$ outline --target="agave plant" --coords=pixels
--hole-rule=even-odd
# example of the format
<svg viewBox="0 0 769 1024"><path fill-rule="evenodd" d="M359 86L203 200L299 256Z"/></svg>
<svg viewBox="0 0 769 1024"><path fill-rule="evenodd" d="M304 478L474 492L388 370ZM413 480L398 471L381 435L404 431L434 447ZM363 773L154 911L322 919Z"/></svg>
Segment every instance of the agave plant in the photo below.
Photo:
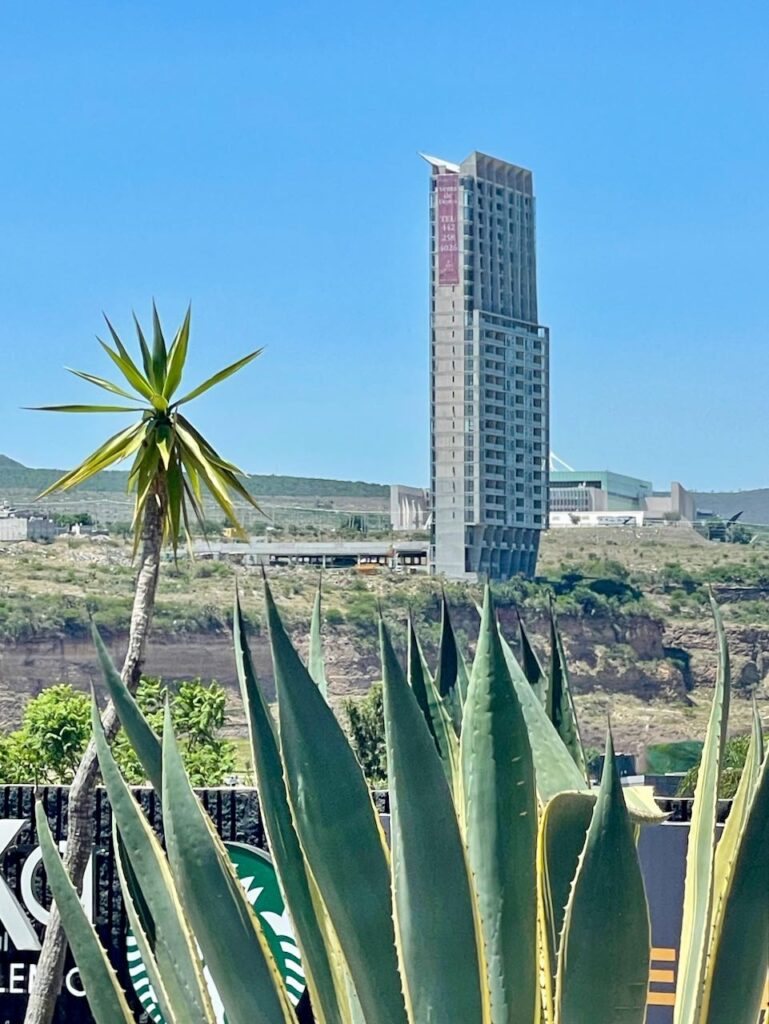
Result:
<svg viewBox="0 0 769 1024"><path fill-rule="evenodd" d="M401 668L384 624L379 622L391 817L388 845L357 761L325 698L317 602L309 671L289 641L268 587L266 601L278 702L278 721L274 722L256 676L237 599L234 617L235 651L267 836L303 960L317 1024L642 1024L645 1016L650 947L648 911L636 851L634 821L656 818L649 801L621 787L609 733L601 788L595 792L500 633L487 591L475 656L456 720L459 657L446 614L437 683L431 676L412 627L408 628L408 669ZM95 635L111 698L152 783L162 795L167 858L117 769L94 707L94 737L114 816L116 852L128 915L164 1017L169 1024L213 1024L215 1015L202 967L209 971L229 1024L291 1024L295 1014L259 924L183 769L169 721L160 743ZM716 607L721 665L700 780L691 843L677 1024L755 1024L769 959L769 843L769 760L762 755L757 727L750 762L722 842L715 851L714 783L728 703L728 658ZM40 805L36 814L47 872L98 1024L132 1020L122 991L57 855Z"/></svg>

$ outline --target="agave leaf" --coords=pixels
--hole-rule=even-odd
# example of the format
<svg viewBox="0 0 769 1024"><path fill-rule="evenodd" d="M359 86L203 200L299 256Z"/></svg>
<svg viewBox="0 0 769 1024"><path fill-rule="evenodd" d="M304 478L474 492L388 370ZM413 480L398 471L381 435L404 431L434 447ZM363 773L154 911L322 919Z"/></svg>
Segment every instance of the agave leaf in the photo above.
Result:
<svg viewBox="0 0 769 1024"><path fill-rule="evenodd" d="M719 608L711 594L711 605L716 628L719 658L715 689L694 798L688 843L676 1004L674 1010L674 1024L697 1024L703 996L709 935L712 921L718 787L729 712L730 684L729 652Z"/></svg>
<svg viewBox="0 0 769 1024"><path fill-rule="evenodd" d="M484 940L487 979L489 983L492 1024L532 1024L535 1018L538 994L537 980L536 893L537 798L533 763L525 720L504 659L490 593L487 586L477 649L464 708L462 736L460 742L466 842Z"/></svg>
<svg viewBox="0 0 769 1024"><path fill-rule="evenodd" d="M35 808L35 819L46 875L70 945L88 995L89 1007L97 1024L133 1024L134 1018L114 971L82 906L76 890L67 874L55 844L41 803L37 802Z"/></svg>
<svg viewBox="0 0 769 1024"><path fill-rule="evenodd" d="M265 583L265 595L278 700L280 746L286 784L295 826L307 861L344 953L367 1024L405 1024L406 1017L400 988L390 902L390 878L386 844L363 774L343 731L287 637L269 589ZM350 837L354 837L354 853L345 848Z"/></svg>
<svg viewBox="0 0 769 1024"><path fill-rule="evenodd" d="M542 1003L546 1024L552 1024L554 1013L554 998L558 951L569 895L592 818L595 801L592 794L565 792L557 795L550 800L544 810L539 823L537 854L538 930L540 939Z"/></svg>
<svg viewBox="0 0 769 1024"><path fill-rule="evenodd" d="M546 706L548 714L583 777L587 780L587 764L578 724L569 678L568 667L562 640L551 599L550 608L551 657L549 683L547 687Z"/></svg>
<svg viewBox="0 0 769 1024"><path fill-rule="evenodd" d="M162 788L162 754L161 741L148 722L115 666L96 626L92 623L91 631L107 690L117 712L120 722L156 793L160 795Z"/></svg>
<svg viewBox="0 0 769 1024"><path fill-rule="evenodd" d="M315 597L312 614L310 632L310 641L308 667L309 674L319 688L324 698L328 699L328 688L325 673L325 666L321 633L322 617L322 601L321 584L319 580Z"/></svg>
<svg viewBox="0 0 769 1024"><path fill-rule="evenodd" d="M591 789L549 718L545 709L534 693L504 636L499 634L506 663L525 718L533 757L539 802L542 807L559 792L580 792L591 793ZM638 824L660 824L666 816L655 803L652 787L634 786L625 790L625 801L633 821Z"/></svg>
<svg viewBox="0 0 769 1024"><path fill-rule="evenodd" d="M415 1023L433 1021L443 1024L478 1024L489 1020L472 895L466 861L452 797L434 743L416 699L395 656L387 633L380 619L384 708L391 814L394 910L399 958L410 1020Z"/></svg>
<svg viewBox="0 0 769 1024"><path fill-rule="evenodd" d="M169 709L167 704L163 740L163 801L165 834L169 859L182 903L224 1007L229 1024L295 1024L295 1018L269 947L224 849L189 782L173 732Z"/></svg>
<svg viewBox="0 0 769 1024"><path fill-rule="evenodd" d="M529 638L522 619L520 613L516 612L521 652L521 662L524 673L530 684L541 701L545 702L547 691L547 678L544 670L534 650Z"/></svg>
<svg viewBox="0 0 769 1024"><path fill-rule="evenodd" d="M749 747L739 784L732 803L727 820L715 850L714 879L715 910L713 916L712 935L716 932L720 924L720 917L729 884L734 857L743 833L745 824L751 809L754 790L760 774L763 757L763 740L760 720L754 699L753 708L753 725Z"/></svg>
<svg viewBox="0 0 769 1024"><path fill-rule="evenodd" d="M258 349L218 372L199 385L180 399L175 402L174 407L188 402L199 396L220 382L232 375L259 356L263 350Z"/></svg>
<svg viewBox="0 0 769 1024"><path fill-rule="evenodd" d="M450 710L457 734L461 732L462 713L468 686L469 678L464 659L457 643L450 616L448 602L444 593L442 597L441 629L439 649L439 658L435 681L436 688L440 696Z"/></svg>
<svg viewBox="0 0 769 1024"><path fill-rule="evenodd" d="M162 847L122 777L106 739L95 701L92 708L93 738L114 821L119 830L123 849L130 863L130 870L154 924L152 947L153 957L163 981L164 994L175 1019L181 1024L212 1024L213 1011L192 935L180 904ZM128 891L129 900L133 900L137 893Z"/></svg>
<svg viewBox="0 0 769 1024"><path fill-rule="evenodd" d="M559 1024L642 1024L645 1019L650 957L650 928L648 910L634 836L615 762L613 743L609 733L602 783L567 906L558 957L555 1021Z"/></svg>
<svg viewBox="0 0 769 1024"><path fill-rule="evenodd" d="M237 670L247 719L261 812L266 828L270 849L296 932L316 1018L320 1024L342 1024L344 1018L339 1006L332 967L311 891L311 885L301 848L292 820L283 776L277 739L270 712L258 683L245 633L245 628L239 597L236 593L233 627Z"/></svg>
<svg viewBox="0 0 769 1024"><path fill-rule="evenodd" d="M753 792L750 807L729 866L727 887L723 894L707 971L704 1003L701 1020L705 1024L754 1024L758 1019L769 970L769 836L769 755L765 755Z"/></svg>
<svg viewBox="0 0 769 1024"><path fill-rule="evenodd" d="M409 615L407 630L407 678L437 748L440 752L440 746L437 741L426 681L428 673L416 634L411 616Z"/></svg>
<svg viewBox="0 0 769 1024"><path fill-rule="evenodd" d="M512 683L518 697L527 727L535 769L537 788L540 802L543 806L560 791L587 791L589 787L584 777L577 767L543 706L529 683L506 640L500 635L502 648Z"/></svg>
<svg viewBox="0 0 769 1024"><path fill-rule="evenodd" d="M165 986L165 981L156 961L153 950L154 930L154 922L142 906L142 897L131 871L131 867L114 820L112 831L114 855L123 901L129 924L156 1001L167 1024L183 1024L185 1007L174 1008ZM216 1024L214 1017L209 1017L208 1024Z"/></svg>
<svg viewBox="0 0 769 1024"><path fill-rule="evenodd" d="M447 703L440 697L427 665L415 631L410 627L408 646L408 678L435 742L447 779L454 795L457 808L461 810L461 775L459 763L459 742L454 719Z"/></svg>

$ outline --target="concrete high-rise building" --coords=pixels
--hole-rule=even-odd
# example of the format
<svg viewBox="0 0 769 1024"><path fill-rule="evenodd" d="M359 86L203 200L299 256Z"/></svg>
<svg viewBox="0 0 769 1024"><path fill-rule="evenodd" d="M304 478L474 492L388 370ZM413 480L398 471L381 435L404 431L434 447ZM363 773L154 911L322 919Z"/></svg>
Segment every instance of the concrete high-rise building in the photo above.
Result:
<svg viewBox="0 0 769 1024"><path fill-rule="evenodd" d="M474 151L461 165L425 155L431 168L430 191L431 283L430 290L431 382L431 486L434 571L452 578L472 576L506 580L517 573L534 574L540 535L547 524L549 432L549 331L538 323L535 244L535 202L530 171Z"/></svg>

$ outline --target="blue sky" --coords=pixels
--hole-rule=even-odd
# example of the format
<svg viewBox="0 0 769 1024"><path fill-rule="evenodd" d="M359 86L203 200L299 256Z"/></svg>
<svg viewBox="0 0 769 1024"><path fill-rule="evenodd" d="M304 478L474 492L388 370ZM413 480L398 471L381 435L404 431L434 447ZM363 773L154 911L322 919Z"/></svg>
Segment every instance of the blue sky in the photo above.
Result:
<svg viewBox="0 0 769 1024"><path fill-rule="evenodd" d="M221 449L251 471L422 483L428 478L427 169L416 156L418 149L459 160L476 148L534 169L538 205L540 317L552 330L552 444L575 467L615 469L666 484L672 477L700 490L767 485L769 197L769 9L761 3L671 0L563 2L279 3L164 1L52 3L3 0L0 4L0 352L0 451L33 465L68 465L120 422L20 412L20 405L85 399L91 390L63 372L65 363L101 374L109 368L94 341L103 308L128 333L131 308L147 317L153 294L170 329L193 299L192 376L201 377L256 345L267 345L261 360L198 405L197 421Z"/></svg>

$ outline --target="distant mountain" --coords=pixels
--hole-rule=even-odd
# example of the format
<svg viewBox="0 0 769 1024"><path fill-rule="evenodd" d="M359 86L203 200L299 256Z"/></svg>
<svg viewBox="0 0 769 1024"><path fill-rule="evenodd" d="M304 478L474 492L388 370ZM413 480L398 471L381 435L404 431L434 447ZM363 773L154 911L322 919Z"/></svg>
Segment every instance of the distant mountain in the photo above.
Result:
<svg viewBox="0 0 769 1024"><path fill-rule="evenodd" d="M274 475L254 475L244 479L244 484L257 497L288 496L312 498L336 497L334 496L384 498L389 494L387 485L366 482ZM6 491L28 491L38 494L63 474L63 470L30 468L4 455L0 455L0 501ZM106 471L99 474L86 484L77 489L82 492L114 493L126 491L128 473L124 471Z"/></svg>
<svg viewBox="0 0 769 1024"><path fill-rule="evenodd" d="M763 524L769 525L769 487L750 490L730 492L695 492L694 496L697 509L706 512L710 512L728 519L739 512L743 513L741 520L746 523Z"/></svg>

